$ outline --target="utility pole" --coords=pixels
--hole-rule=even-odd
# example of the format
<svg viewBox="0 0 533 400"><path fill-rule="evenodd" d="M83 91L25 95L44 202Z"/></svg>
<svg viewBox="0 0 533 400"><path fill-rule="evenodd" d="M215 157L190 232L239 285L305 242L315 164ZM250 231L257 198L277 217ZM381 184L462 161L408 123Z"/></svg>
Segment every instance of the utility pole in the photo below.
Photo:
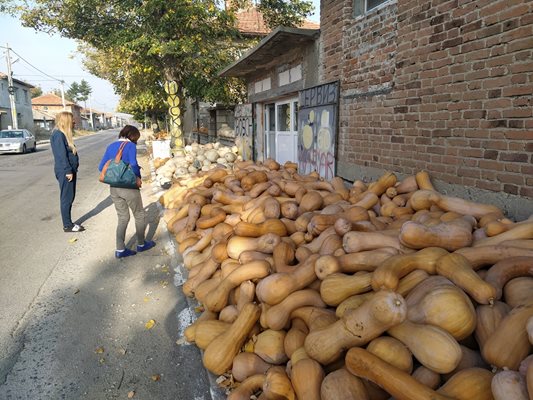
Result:
<svg viewBox="0 0 533 400"><path fill-rule="evenodd" d="M64 81L62 80L60 81L61 85L61 93L63 108L63 110L66 110L66 105L64 91Z"/></svg>
<svg viewBox="0 0 533 400"><path fill-rule="evenodd" d="M8 76L8 90L10 103L12 123L13 129L18 129L18 121L16 108L15 95L15 88L13 84L12 73L12 67L10 53L10 49L9 44L6 44L6 56Z"/></svg>

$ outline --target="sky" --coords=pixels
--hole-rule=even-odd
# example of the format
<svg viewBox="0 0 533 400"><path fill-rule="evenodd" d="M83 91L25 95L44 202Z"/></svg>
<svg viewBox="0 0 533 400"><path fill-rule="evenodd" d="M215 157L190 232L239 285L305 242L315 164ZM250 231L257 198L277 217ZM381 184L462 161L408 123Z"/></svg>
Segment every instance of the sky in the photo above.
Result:
<svg viewBox="0 0 533 400"><path fill-rule="evenodd" d="M91 97L86 106L109 112L115 111L119 98L114 92L113 87L109 82L98 78L83 69L81 61L81 56L77 54L77 44L74 40L63 38L57 35L52 36L32 29L23 27L18 19L7 15L0 14L0 46L7 47L7 45L22 57L12 65L13 74L14 78L42 87L44 94L60 87L60 83L54 80L33 68L30 64L52 77L65 82L65 92L73 82L79 82L83 79L87 81L92 89ZM7 67L4 47L0 47L0 72L7 73ZM307 19L319 23L320 0L312 0L316 12ZM11 52L12 63L18 57Z"/></svg>

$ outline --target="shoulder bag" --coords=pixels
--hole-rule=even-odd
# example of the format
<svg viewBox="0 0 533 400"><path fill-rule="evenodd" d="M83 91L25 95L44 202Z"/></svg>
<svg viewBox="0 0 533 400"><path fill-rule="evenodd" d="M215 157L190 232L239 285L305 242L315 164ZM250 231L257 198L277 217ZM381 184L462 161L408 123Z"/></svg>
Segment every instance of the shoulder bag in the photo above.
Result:
<svg viewBox="0 0 533 400"><path fill-rule="evenodd" d="M133 188L138 189L137 181L137 177L131 168L131 166L122 160L122 153L127 142L123 142L121 145L115 158L107 161L102 170L99 178L100 182L108 184L112 187L125 188Z"/></svg>

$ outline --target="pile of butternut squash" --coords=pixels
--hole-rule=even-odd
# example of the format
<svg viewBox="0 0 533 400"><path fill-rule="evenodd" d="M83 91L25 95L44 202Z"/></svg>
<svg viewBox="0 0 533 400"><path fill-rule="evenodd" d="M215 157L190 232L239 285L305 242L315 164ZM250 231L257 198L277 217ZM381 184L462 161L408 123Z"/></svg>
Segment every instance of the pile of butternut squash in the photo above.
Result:
<svg viewBox="0 0 533 400"><path fill-rule="evenodd" d="M315 173L300 175L294 162L281 165L270 159L262 163L236 162L232 169L217 169L177 182L161 198L169 231L174 235L189 275L182 289L187 296L194 296L205 310L185 332L185 338L203 350L203 365L214 374L225 375L231 384L228 399L298 399L303 400L374 399L422 400L433 399L533 399L533 218L519 222L508 220L497 207L437 193L425 171L399 181L394 173L387 173L371 184L356 180L350 188L339 177L325 182Z"/></svg>

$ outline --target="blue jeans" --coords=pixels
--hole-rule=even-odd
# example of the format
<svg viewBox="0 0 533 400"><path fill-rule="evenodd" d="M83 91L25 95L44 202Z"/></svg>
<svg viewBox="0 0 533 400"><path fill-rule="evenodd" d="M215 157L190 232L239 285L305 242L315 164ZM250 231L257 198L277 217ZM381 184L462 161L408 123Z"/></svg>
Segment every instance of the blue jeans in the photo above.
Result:
<svg viewBox="0 0 533 400"><path fill-rule="evenodd" d="M76 189L76 181L77 177L75 173L72 181L69 182L65 175L56 174L56 178L58 181L60 189L60 207L62 220L64 228L70 228L74 225L71 218L71 213L72 205L74 201Z"/></svg>

